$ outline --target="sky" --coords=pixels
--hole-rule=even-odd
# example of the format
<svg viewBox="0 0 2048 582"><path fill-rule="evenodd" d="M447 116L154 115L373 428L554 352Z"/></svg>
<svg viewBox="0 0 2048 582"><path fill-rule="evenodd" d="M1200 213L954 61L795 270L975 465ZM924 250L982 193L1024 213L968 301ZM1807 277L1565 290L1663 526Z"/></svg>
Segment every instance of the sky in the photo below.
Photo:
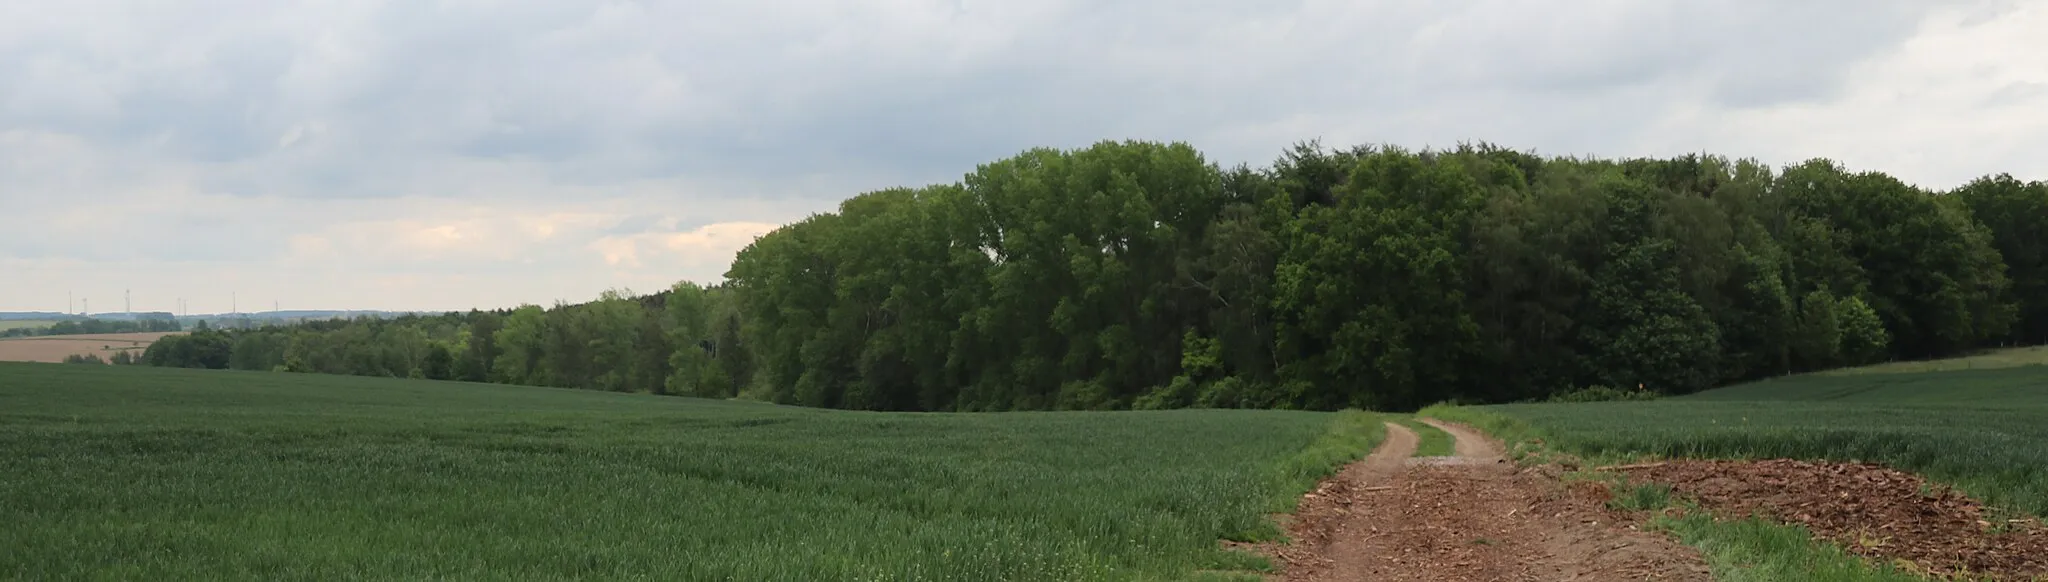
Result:
<svg viewBox="0 0 2048 582"><path fill-rule="evenodd" d="M2048 180L2048 33L2048 1L1476 0L1433 1L963 0L600 2L446 0L0 1L0 311L63 311L69 297L90 298L94 312L118 311L126 289L136 311L173 311L181 297L191 313L285 309L455 310L590 300L608 288L652 293L680 281L717 282L734 254L761 234L869 190L952 182L983 164L1036 147L1078 148L1102 140L1187 141L1221 166L1264 166L1296 142L1444 147L1482 141L1547 155L1664 156L1703 152L1785 165L1821 156L1939 190L1993 173Z"/></svg>

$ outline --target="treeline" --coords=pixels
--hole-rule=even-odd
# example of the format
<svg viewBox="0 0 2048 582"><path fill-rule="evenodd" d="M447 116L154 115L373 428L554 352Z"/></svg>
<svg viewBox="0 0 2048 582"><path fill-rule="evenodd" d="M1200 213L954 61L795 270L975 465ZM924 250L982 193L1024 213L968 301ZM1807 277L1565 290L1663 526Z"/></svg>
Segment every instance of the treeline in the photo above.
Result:
<svg viewBox="0 0 2048 582"><path fill-rule="evenodd" d="M120 320L80 319L59 321L47 327L0 329L0 338L71 335L182 331L182 324L165 314L164 318L144 318L133 320Z"/></svg>
<svg viewBox="0 0 2048 582"><path fill-rule="evenodd" d="M137 359L135 354L130 350L125 350L116 351L110 358L103 359L96 354L77 354L67 355L62 359L62 363L73 364L114 365L131 365L143 363Z"/></svg>
<svg viewBox="0 0 2048 582"><path fill-rule="evenodd" d="M647 298L614 293L587 304L388 320L355 320L234 333L225 365L240 368L464 379L585 388L750 397L809 406L902 410L1213 407L1406 408L1449 399L1494 402L1548 397L1593 385L1677 394L1747 379L1884 360L1943 357L1986 346L2048 341L2048 185L1997 175L1940 193L1819 159L1781 169L1713 156L1620 160L1546 158L1483 144L1445 151L1297 146L1266 168L1219 168L1186 144L1106 142L1074 151L1040 149L979 167L959 183L870 192L762 237L739 254L724 283L708 290L687 284Z"/></svg>
<svg viewBox="0 0 2048 582"><path fill-rule="evenodd" d="M732 396L751 379L751 366L740 341L739 317L726 290L685 282L658 294L637 297L629 291L607 292L596 301L582 304L558 304L549 309L528 305L517 309L392 317L362 317L232 330L200 328L191 334L167 337L151 345L140 361L157 366L383 376L721 397Z"/></svg>

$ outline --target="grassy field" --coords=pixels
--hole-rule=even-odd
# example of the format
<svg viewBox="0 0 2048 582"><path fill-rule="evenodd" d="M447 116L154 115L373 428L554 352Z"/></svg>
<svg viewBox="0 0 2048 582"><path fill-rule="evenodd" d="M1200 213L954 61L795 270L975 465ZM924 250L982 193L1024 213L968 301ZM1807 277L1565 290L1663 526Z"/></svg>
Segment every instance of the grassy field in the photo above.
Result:
<svg viewBox="0 0 2048 582"><path fill-rule="evenodd" d="M811 410L748 403L488 385L325 376L42 364L0 364L0 542L0 578L217 579L632 578L706 580L1177 580L1260 566L1260 560L1219 549L1219 538L1257 539L1278 534L1264 515L1287 508L1316 479L1377 441L1378 416L1268 411L954 414L898 414Z"/></svg>
<svg viewBox="0 0 2048 582"><path fill-rule="evenodd" d="M0 320L0 331L21 328L37 328L48 327L55 324L55 321L41 320Z"/></svg>
<svg viewBox="0 0 2048 582"><path fill-rule="evenodd" d="M1731 458L1794 458L1878 462L1929 476L1999 506L2048 517L2048 367L2033 366L1971 371L1797 376L1725 388L1684 397L1642 402L1504 405L1466 409L1471 412L1499 414L1524 423L1551 446L1570 453L1611 460L1635 456ZM1512 434L1522 430L1495 422L1491 429ZM1457 417L1460 409L1432 411Z"/></svg>

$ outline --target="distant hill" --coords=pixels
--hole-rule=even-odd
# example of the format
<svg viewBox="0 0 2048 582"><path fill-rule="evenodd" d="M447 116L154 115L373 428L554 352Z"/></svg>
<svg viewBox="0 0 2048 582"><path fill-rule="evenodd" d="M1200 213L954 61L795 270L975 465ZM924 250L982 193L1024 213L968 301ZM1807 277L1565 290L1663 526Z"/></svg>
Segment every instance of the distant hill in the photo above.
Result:
<svg viewBox="0 0 2048 582"><path fill-rule="evenodd" d="M76 315L57 312L0 312L0 321L47 321L51 322L83 319L116 320L120 321L150 319L175 319L185 322L204 320L214 321L247 319L257 321L280 320L293 321L359 317L363 316L384 318L418 314L438 314L443 312L437 311L333 310L284 310L260 312L199 314L179 316L169 312L116 312Z"/></svg>
<svg viewBox="0 0 2048 582"><path fill-rule="evenodd" d="M334 319L351 319L363 317L382 319L394 318L409 315L437 315L444 312L437 311L332 310L285 310L260 312L216 314L197 314L175 318L187 329L191 329L202 321L215 328L248 328L269 325L281 325L312 321L322 321Z"/></svg>
<svg viewBox="0 0 2048 582"><path fill-rule="evenodd" d="M0 321L36 320L41 321L59 321L73 318L73 316L57 312L0 312Z"/></svg>

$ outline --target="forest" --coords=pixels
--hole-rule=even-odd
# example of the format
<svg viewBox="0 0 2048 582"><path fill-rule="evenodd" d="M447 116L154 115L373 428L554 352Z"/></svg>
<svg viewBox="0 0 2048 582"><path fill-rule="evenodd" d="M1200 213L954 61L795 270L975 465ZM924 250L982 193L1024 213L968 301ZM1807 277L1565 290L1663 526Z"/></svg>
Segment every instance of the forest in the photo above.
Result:
<svg viewBox="0 0 2048 582"><path fill-rule="evenodd" d="M758 400L830 408L942 411L1215 407L1409 410L1436 402L1510 402L1550 397L1594 387L1677 395L1751 379L1874 362L1956 356L1979 348L2048 342L2048 183L1992 174L1941 192L1820 158L1785 167L1709 155L1617 160L1542 156L1486 144L1417 151L1391 146L1295 145L1266 167L1221 167L1185 143L1107 141L1073 151L1041 148L981 166L954 183L868 192L763 236L739 253L723 280L706 287L688 281L647 296L618 290L587 303L195 332L158 341L140 360L150 365L429 378Z"/></svg>

